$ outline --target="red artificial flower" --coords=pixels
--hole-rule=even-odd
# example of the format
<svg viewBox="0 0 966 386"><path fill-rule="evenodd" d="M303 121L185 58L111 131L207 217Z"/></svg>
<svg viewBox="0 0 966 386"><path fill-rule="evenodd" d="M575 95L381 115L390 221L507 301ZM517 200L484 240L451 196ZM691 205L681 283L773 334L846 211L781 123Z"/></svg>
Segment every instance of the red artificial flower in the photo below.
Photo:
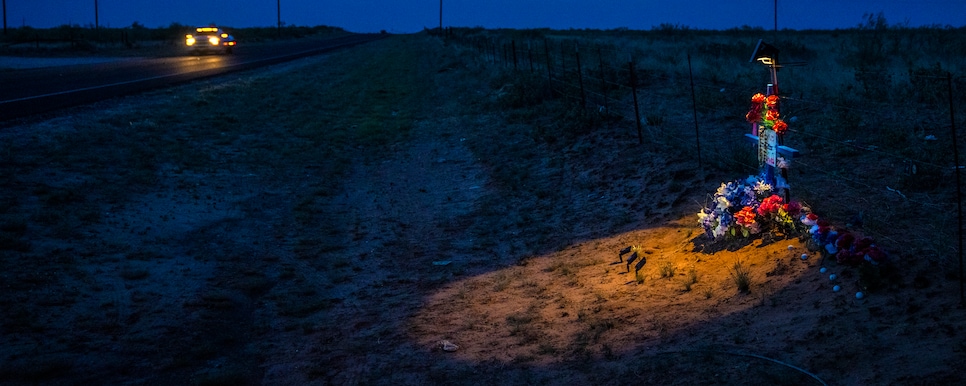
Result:
<svg viewBox="0 0 966 386"><path fill-rule="evenodd" d="M846 250L851 249L855 240L855 236L850 233L845 233L841 235L836 239L836 247L842 250Z"/></svg>
<svg viewBox="0 0 966 386"><path fill-rule="evenodd" d="M783 135L787 132L788 128L787 124L783 121L779 119L780 120L776 120L773 126L773 130L779 135Z"/></svg>
<svg viewBox="0 0 966 386"><path fill-rule="evenodd" d="M871 246L863 251L864 253L863 257L868 256L871 262L880 263L886 260L887 256L885 252L875 246Z"/></svg>
<svg viewBox="0 0 966 386"><path fill-rule="evenodd" d="M755 104L761 104L765 102L766 98L763 94L759 93L757 93L753 95L751 101Z"/></svg>
<svg viewBox="0 0 966 386"><path fill-rule="evenodd" d="M748 122L751 123L756 123L760 121L761 117L760 110L755 110L753 109L748 112L745 117Z"/></svg>
<svg viewBox="0 0 966 386"><path fill-rule="evenodd" d="M748 206L745 206L738 212L733 215L737 224L747 227L755 224L755 216L754 209Z"/></svg>
<svg viewBox="0 0 966 386"><path fill-rule="evenodd" d="M778 100L779 99L777 95L771 95L766 98L765 97L765 102L768 108L772 108L777 104Z"/></svg>
<svg viewBox="0 0 966 386"><path fill-rule="evenodd" d="M782 198L777 195L772 195L772 196L765 198L758 207L757 212L760 216L766 217L774 213L776 213L781 206L783 202Z"/></svg>
<svg viewBox="0 0 966 386"><path fill-rule="evenodd" d="M815 225L818 225L818 234L823 234L821 235L827 234L830 230L831 229L831 225L825 220L818 220Z"/></svg>
<svg viewBox="0 0 966 386"><path fill-rule="evenodd" d="M765 119L769 121L773 121L778 120L779 116L779 112L775 110L768 110L765 115Z"/></svg>
<svg viewBox="0 0 966 386"><path fill-rule="evenodd" d="M841 264L856 265L864 261L864 257L865 255L861 252L853 252L848 249L840 249L836 254L836 260Z"/></svg>
<svg viewBox="0 0 966 386"><path fill-rule="evenodd" d="M806 216L808 220L814 221L818 220L818 216L817 215L813 213L810 213Z"/></svg>
<svg viewBox="0 0 966 386"><path fill-rule="evenodd" d="M790 201L782 206L782 210L787 214L792 217L797 217L800 213L802 208L800 203L796 201Z"/></svg>

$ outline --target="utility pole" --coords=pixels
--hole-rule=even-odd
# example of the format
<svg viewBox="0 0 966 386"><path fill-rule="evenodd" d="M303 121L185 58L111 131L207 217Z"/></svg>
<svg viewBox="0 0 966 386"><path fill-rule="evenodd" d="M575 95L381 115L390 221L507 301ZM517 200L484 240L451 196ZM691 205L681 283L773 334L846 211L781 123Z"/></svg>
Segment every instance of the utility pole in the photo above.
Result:
<svg viewBox="0 0 966 386"><path fill-rule="evenodd" d="M442 36L443 33L443 0L440 0L439 17L439 31Z"/></svg>
<svg viewBox="0 0 966 386"><path fill-rule="evenodd" d="M95 30L99 29L99 17L98 4L98 0L94 0L95 20Z"/></svg>
<svg viewBox="0 0 966 386"><path fill-rule="evenodd" d="M775 40L777 43L778 35L778 0L774 0L774 30Z"/></svg>
<svg viewBox="0 0 966 386"><path fill-rule="evenodd" d="M7 33L7 21L6 4L6 0L2 0L3 10L3 34L6 35Z"/></svg>
<svg viewBox="0 0 966 386"><path fill-rule="evenodd" d="M277 0L277 31L278 37L281 37L281 27L280 8L280 0Z"/></svg>

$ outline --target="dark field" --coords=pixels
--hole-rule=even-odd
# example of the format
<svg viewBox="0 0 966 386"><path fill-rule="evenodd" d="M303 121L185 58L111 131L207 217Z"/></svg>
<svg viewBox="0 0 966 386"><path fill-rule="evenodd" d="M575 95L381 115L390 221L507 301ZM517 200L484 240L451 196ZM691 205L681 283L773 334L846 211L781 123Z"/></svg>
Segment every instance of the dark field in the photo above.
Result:
<svg viewBox="0 0 966 386"><path fill-rule="evenodd" d="M860 211L865 223L853 230L872 236L890 255L890 263L874 274L825 259L795 235L770 234L710 247L695 215L721 183L749 175L744 116L751 94L762 88L765 70L747 60L755 31L631 33L465 30L447 40L425 34L396 36L349 50L4 124L0 130L0 311L0 384L563 384L945 384L960 381L966 343L956 264L956 198L950 154L948 94L939 93L945 79L961 83L962 40L930 29L954 48L935 65L892 57L890 47L921 41L887 28L862 52L875 26L854 35L790 33L779 42L810 65L781 70L789 117L797 116L788 141L804 153L791 170L792 194L841 228ZM604 110L592 96L588 107L548 84L546 69L512 62L477 45L479 37L540 49L579 39L586 46L586 71L623 85L628 51L641 71L642 144L627 94L615 85ZM822 54L850 50L906 65L873 71ZM618 251L630 246L647 260L637 274L618 260ZM684 52L670 55L663 47L689 47L698 88L692 101ZM703 153L700 168L692 141L696 114ZM553 63L561 81L577 62ZM749 291L739 290L735 272L745 272ZM460 346L454 352L442 351L442 340ZM823 266L840 276L833 284Z"/></svg>

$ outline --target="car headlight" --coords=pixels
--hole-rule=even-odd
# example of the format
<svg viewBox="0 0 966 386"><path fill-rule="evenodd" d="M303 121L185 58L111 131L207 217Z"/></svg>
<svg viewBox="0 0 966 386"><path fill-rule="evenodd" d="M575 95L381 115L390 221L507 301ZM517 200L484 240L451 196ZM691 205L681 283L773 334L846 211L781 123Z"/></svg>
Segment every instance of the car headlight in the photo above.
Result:
<svg viewBox="0 0 966 386"><path fill-rule="evenodd" d="M211 37L208 39L211 45L218 45L220 41L221 40L217 37Z"/></svg>
<svg viewBox="0 0 966 386"><path fill-rule="evenodd" d="M196 39L191 35L186 35L186 44L187 46L191 46L195 44L196 43Z"/></svg>

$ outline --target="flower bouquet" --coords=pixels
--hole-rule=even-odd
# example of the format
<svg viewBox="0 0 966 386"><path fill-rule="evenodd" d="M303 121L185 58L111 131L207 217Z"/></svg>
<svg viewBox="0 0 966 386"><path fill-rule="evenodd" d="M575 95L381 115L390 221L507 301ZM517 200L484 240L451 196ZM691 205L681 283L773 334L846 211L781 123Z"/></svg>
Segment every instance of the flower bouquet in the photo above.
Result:
<svg viewBox="0 0 966 386"><path fill-rule="evenodd" d="M759 125L761 128L774 130L780 136L785 134L788 128L787 124L780 117L777 105L779 99L777 95L764 96L763 94L758 93L752 96L752 105L745 117L748 122Z"/></svg>
<svg viewBox="0 0 966 386"><path fill-rule="evenodd" d="M761 176L751 176L745 179L722 183L712 197L709 204L698 213L699 222L708 237L716 241L731 237L742 237L747 238L764 230L789 234L796 232L798 227L797 218L804 208L797 202L784 202L781 196L777 195L773 186L765 182Z"/></svg>

